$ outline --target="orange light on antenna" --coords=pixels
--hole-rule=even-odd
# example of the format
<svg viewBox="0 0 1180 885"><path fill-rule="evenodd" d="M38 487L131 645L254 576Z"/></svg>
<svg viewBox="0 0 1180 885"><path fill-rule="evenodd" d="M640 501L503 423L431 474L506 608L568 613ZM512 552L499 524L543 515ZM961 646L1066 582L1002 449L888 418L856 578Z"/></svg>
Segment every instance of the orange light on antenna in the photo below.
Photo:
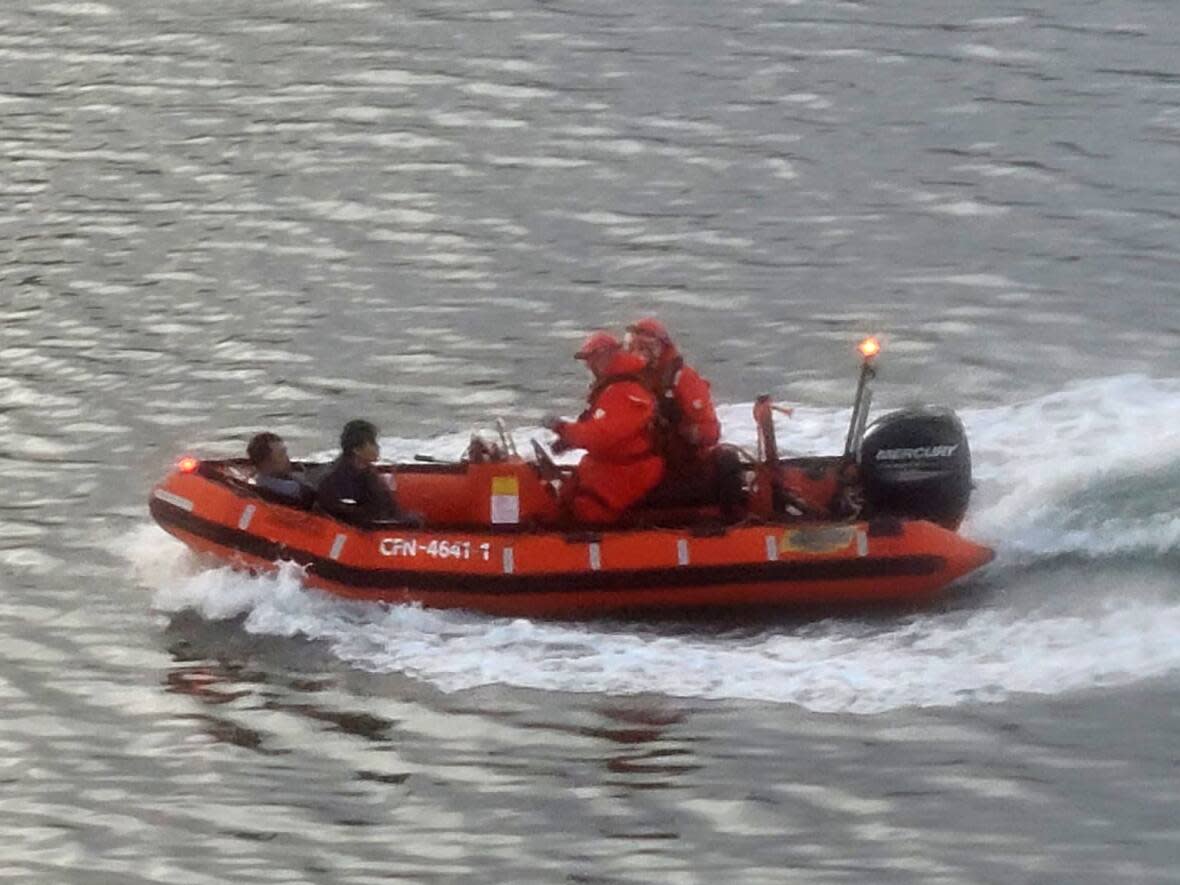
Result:
<svg viewBox="0 0 1180 885"><path fill-rule="evenodd" d="M184 456L177 461L177 470L182 473L192 473L196 471L200 463L198 459L192 456Z"/></svg>
<svg viewBox="0 0 1180 885"><path fill-rule="evenodd" d="M875 336L871 336L859 342L858 349L864 359L869 360L880 354L881 346L879 341Z"/></svg>

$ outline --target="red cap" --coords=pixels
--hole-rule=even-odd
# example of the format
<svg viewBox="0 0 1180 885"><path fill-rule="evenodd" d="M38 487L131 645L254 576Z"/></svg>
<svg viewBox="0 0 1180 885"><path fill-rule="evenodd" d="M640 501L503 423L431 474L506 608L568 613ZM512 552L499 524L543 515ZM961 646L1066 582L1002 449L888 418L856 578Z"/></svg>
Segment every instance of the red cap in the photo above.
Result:
<svg viewBox="0 0 1180 885"><path fill-rule="evenodd" d="M628 327L628 331L634 334L644 335L658 340L666 345L670 345L672 341L671 337L663 323L654 317L646 317L637 321Z"/></svg>
<svg viewBox="0 0 1180 885"><path fill-rule="evenodd" d="M607 351L615 351L621 348L620 342L610 333L603 331L595 331L587 337L575 355L576 359L585 359L596 353Z"/></svg>

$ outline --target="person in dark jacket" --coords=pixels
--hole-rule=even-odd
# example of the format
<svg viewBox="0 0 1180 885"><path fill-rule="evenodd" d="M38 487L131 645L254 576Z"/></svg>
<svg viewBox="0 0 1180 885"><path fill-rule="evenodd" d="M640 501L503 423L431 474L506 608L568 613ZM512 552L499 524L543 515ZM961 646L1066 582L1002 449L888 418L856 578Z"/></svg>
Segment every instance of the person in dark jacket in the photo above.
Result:
<svg viewBox="0 0 1180 885"><path fill-rule="evenodd" d="M308 484L303 471L296 468L290 460L284 440L273 432L262 432L253 436L247 445L247 455L255 470L254 483L257 488L270 493L292 504L308 507L315 501L316 491Z"/></svg>
<svg viewBox="0 0 1180 885"><path fill-rule="evenodd" d="M402 518L393 491L374 466L380 454L377 428L368 421L357 419L348 422L343 429L340 440L341 453L319 484L317 502L321 509L340 520L360 524Z"/></svg>

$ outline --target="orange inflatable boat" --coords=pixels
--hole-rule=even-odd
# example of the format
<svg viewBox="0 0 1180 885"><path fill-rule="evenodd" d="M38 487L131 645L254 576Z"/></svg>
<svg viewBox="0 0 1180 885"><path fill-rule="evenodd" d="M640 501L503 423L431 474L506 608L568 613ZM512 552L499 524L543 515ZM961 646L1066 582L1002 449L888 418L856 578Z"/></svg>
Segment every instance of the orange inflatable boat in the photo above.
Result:
<svg viewBox="0 0 1180 885"><path fill-rule="evenodd" d="M536 460L520 458L506 436L499 445L476 439L467 459L452 464L426 460L382 467L404 510L422 515L422 524L350 525L274 497L253 484L248 461L185 459L150 492L150 512L162 527L195 550L247 569L272 569L284 559L303 566L308 584L347 598L473 610L509 616L582 617L700 609L894 603L926 600L991 559L992 551L957 534L971 491L969 451L961 423L949 410L925 409L891 413L866 430L874 356L866 353L844 455L779 459L768 397L756 401L759 452L729 451L745 501L740 514L725 514L709 499L678 507L641 507L612 527L570 526L558 512L555 489L568 474L535 442Z"/></svg>

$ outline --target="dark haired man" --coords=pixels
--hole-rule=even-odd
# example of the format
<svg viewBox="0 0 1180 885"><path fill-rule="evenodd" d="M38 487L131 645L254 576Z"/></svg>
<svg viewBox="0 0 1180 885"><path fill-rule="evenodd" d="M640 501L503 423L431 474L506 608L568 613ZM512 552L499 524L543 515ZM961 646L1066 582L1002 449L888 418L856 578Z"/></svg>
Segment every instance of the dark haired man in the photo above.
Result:
<svg viewBox="0 0 1180 885"><path fill-rule="evenodd" d="M317 502L324 511L341 520L361 524L381 520L393 520L401 517L393 492L374 466L380 454L377 428L368 421L357 419L348 422L343 429L340 440L341 453L319 484Z"/></svg>
<svg viewBox="0 0 1180 885"><path fill-rule="evenodd" d="M296 470L289 458L285 442L276 433L263 432L255 435L248 443L247 455L255 470L254 483L258 488L284 498L294 504L310 506L315 497L315 491L301 479L301 472Z"/></svg>

